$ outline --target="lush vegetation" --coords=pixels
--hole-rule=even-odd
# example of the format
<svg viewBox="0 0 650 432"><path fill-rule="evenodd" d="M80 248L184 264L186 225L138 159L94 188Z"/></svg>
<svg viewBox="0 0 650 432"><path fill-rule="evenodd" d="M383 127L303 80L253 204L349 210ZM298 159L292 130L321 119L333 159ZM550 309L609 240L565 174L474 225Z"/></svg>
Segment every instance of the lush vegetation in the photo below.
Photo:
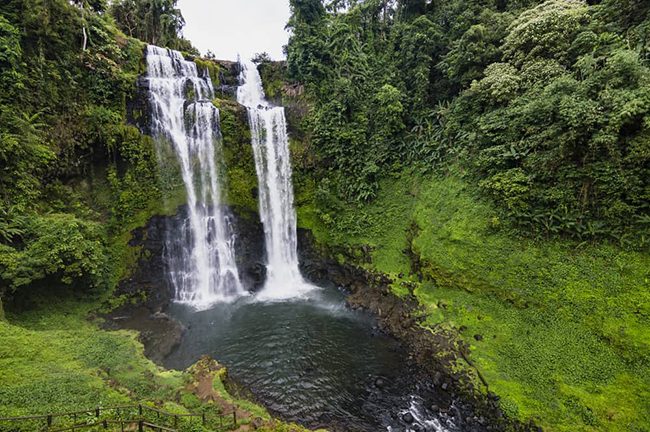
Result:
<svg viewBox="0 0 650 432"><path fill-rule="evenodd" d="M539 241L523 238L499 225L499 209L456 173L446 176L421 175L416 171L407 171L401 175L381 181L376 199L364 206L343 208L337 218L324 218L317 204L308 198L308 188L301 189L299 219L338 260L386 273L393 281L393 292L400 296L414 295L425 310L425 326L456 329L460 341L471 344L471 360L489 384L489 388L503 399L501 406L506 416L527 422L531 420L549 430L588 431L645 430L650 424L648 415L650 368L650 313L649 280L650 258L647 253L622 250L618 245L594 245L559 239Z"/></svg>
<svg viewBox="0 0 650 432"><path fill-rule="evenodd" d="M2 67L2 91L0 95L0 136L2 199L0 205L0 291L5 298L20 288L71 285L88 292L103 292L114 284L121 275L121 262L112 258L117 249L113 243L136 213L146 208L152 198L159 195L156 182L151 182L156 167L151 141L126 123L126 99L134 90L135 80L143 71L141 42L125 37L115 28L99 3L76 5L66 1L38 2L18 0L4 3L0 8Z"/></svg>
<svg viewBox="0 0 650 432"><path fill-rule="evenodd" d="M177 0L122 0L111 3L110 12L118 28L131 37L156 45L169 47L174 49L186 51L198 55L197 49L193 48L190 42L179 36L185 22L181 12L177 7Z"/></svg>
<svg viewBox="0 0 650 432"><path fill-rule="evenodd" d="M459 340L472 345L471 360L499 396L506 417L539 423L549 430L645 430L650 428L650 296L650 18L650 4L643 0L555 0L347 1L293 0L286 65L258 55L266 93L274 102L287 104L299 223L341 260L389 274L397 295L414 295L425 309L425 325L456 329ZM128 245L132 229L144 225L152 215L174 212L186 197L167 142L154 142L133 125L147 123L137 102L136 80L145 70L143 51L146 41L198 54L179 34L184 22L174 0L68 1L9 0L0 5L0 293L8 313L0 302L0 416L81 409L153 398L173 412L210 410L184 389L189 375L159 369L145 359L133 333L100 331L88 315L122 301L111 297L117 282L128 275L141 254ZM256 179L244 109L224 93L213 102L220 108L228 201L245 216L257 208ZM218 87L226 69L222 61L195 59ZM237 400L240 406L266 419L262 409ZM218 378L214 389L230 399Z"/></svg>
<svg viewBox="0 0 650 432"><path fill-rule="evenodd" d="M396 295L414 295L425 310L425 326L456 330L460 341L471 344L471 360L499 397L506 417L539 424L547 430L644 430L650 427L647 407L650 403L650 302L649 293L650 183L650 3L638 1L472 1L344 1L292 0L291 38L287 48L286 80L303 84L310 111L301 124L303 141L293 156L299 222L338 260L389 274ZM262 73L268 80L280 80L262 57ZM281 89L278 83L266 83L264 88Z"/></svg>
<svg viewBox="0 0 650 432"><path fill-rule="evenodd" d="M294 33L287 48L289 78L305 84L315 107L310 122L320 176L329 180L318 192L335 208L337 200L349 203L368 201L376 196L382 178L407 166L416 166L424 172L445 172L453 164L461 167L466 178L499 205L503 222L515 226L526 236L574 238L583 242L606 237L626 247L645 248L650 237L649 155L650 141L649 3L641 1L610 0L591 5L579 0L519 1L514 2L461 0L445 2L401 1L396 5L381 0L322 2L318 0L294 0L290 27Z"/></svg>
<svg viewBox="0 0 650 432"><path fill-rule="evenodd" d="M255 421L260 431L299 432L305 429L296 426L272 421L265 409L248 401L235 398L226 391L225 384L226 369L222 368L214 373L212 389L219 399L211 403L199 399L195 384L201 377L201 362L184 372L164 370L144 357L142 344L137 341L137 333L128 331L106 332L97 330L97 323L88 322L88 316L102 305L96 301L85 301L70 293L57 294L44 290L30 296L31 310L18 314L8 313L8 322L0 322L0 337L3 342L0 348L0 417L9 417L91 410L97 407L114 407L141 403L174 414L199 413L209 417L231 412L233 406L239 410L239 425ZM184 431L202 432L232 429L225 420L223 429L216 420L209 420L206 428L200 422L189 418L179 418L179 428ZM32 431L42 429L45 419L30 421L17 421L0 425L3 430ZM60 427L77 423L95 423L95 414L59 417L56 424ZM138 409L120 411L110 411L100 418L116 418L127 420L138 418ZM162 423L152 412L149 421L156 424Z"/></svg>
<svg viewBox="0 0 650 432"><path fill-rule="evenodd" d="M138 253L127 246L131 229L143 225L152 214L172 212L185 199L177 168L171 159L157 156L152 140L133 125L146 126L143 107L138 105L136 81L145 71L143 40L165 44L192 52L196 51L180 36L183 20L174 2L113 2L109 11L102 1L73 3L61 0L46 3L29 0L13 0L0 6L0 123L0 191L0 296L6 301L28 288L46 286L55 289L68 285L83 292L98 295L112 288L134 265ZM131 24L119 17L130 6L138 20L127 32L143 39L127 36L118 29ZM197 66L208 71L218 85L220 65L197 58Z"/></svg>

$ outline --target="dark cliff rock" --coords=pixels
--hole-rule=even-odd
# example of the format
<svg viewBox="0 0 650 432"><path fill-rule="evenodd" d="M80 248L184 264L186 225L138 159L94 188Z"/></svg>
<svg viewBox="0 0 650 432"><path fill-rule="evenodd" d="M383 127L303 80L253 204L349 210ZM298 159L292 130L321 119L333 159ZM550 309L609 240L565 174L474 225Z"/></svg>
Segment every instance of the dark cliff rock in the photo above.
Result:
<svg viewBox="0 0 650 432"><path fill-rule="evenodd" d="M266 279L266 268L264 263L266 262L263 226L259 219L259 215L252 210L238 209L233 211L233 228L236 233L235 246L235 250L240 278L244 287L250 291L256 291L263 285Z"/></svg>
<svg viewBox="0 0 650 432"><path fill-rule="evenodd" d="M187 216L187 206L180 206L176 215L170 216L153 216L145 227L134 229L129 245L140 252L136 267L128 278L121 281L116 290L115 297L125 299L124 304L105 315L105 328L110 329L126 328L140 331L140 341L145 345L145 355L158 364L180 343L184 328L182 324L169 316L165 312L174 298L174 290L168 276L168 270L165 260L165 246L168 232L183 223ZM264 235L261 223L254 212L248 211L245 217L239 217L229 208L227 212L230 225L236 234L235 243L238 270L244 287L252 291L257 289L265 282L265 272L259 272L260 263L265 262L264 249ZM247 212L240 209L240 214Z"/></svg>
<svg viewBox="0 0 650 432"><path fill-rule="evenodd" d="M215 60L221 67L219 74L219 85L215 87L215 97L222 99L227 99L236 100L237 88L239 85L239 77L240 71L238 62L219 60Z"/></svg>
<svg viewBox="0 0 650 432"><path fill-rule="evenodd" d="M127 125L136 127L142 134L151 135L149 95L149 81L143 76L138 79L133 93L130 98L127 98L126 105L126 121Z"/></svg>

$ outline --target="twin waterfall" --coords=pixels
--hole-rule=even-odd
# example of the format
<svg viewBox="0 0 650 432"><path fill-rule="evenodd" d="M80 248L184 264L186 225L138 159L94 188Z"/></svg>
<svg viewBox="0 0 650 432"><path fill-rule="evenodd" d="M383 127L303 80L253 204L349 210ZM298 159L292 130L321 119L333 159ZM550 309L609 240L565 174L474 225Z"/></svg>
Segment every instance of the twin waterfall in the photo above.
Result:
<svg viewBox="0 0 650 432"><path fill-rule="evenodd" d="M249 61L242 61L240 80L242 84L238 89L237 100L247 108L259 188L259 203L260 217L264 227L267 258L267 279L265 288L258 297L264 299L283 299L298 296L315 288L303 280L298 267L296 215L293 202L292 170L290 160L289 145L284 108L280 107L272 107L266 102L261 79L255 64Z"/></svg>
<svg viewBox="0 0 650 432"><path fill-rule="evenodd" d="M218 109L213 105L214 92L209 76L201 76L194 62L186 61L179 52L149 45L147 53L149 96L152 108L152 131L157 141L158 152L163 159L166 147L171 147L180 169L187 195L187 217L181 225L168 230L166 246L166 258L177 301L188 304L198 309L206 309L216 302L233 300L248 294L240 282L234 251L235 238L228 222L228 217L222 205L219 169L221 138ZM260 217L264 227L267 262L267 279L265 287L256 297L262 300L278 300L296 297L314 288L303 280L298 267L296 226L288 138L283 107L270 107L264 99L261 79L253 62L242 62L238 102L247 107L259 187Z"/></svg>

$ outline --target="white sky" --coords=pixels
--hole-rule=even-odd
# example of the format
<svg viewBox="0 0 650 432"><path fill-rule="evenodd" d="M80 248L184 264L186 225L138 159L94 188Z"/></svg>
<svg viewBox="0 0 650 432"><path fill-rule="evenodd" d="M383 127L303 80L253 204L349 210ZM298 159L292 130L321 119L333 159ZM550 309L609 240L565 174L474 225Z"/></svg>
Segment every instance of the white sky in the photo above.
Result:
<svg viewBox="0 0 650 432"><path fill-rule="evenodd" d="M238 52L244 58L250 58L256 53L267 51L275 61L283 59L282 46L287 43L288 35L284 28L289 18L289 0L179 0L177 5L181 10L186 22L183 33L204 55L210 49L218 59L227 60L236 60Z"/></svg>

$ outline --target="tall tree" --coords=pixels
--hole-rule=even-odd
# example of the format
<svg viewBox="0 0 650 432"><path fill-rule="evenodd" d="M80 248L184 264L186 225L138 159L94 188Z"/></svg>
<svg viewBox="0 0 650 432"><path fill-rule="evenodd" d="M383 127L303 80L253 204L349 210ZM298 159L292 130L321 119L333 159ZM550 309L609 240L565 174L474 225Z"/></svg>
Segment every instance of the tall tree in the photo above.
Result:
<svg viewBox="0 0 650 432"><path fill-rule="evenodd" d="M156 45L167 46L171 48L179 48L181 43L180 34L185 22L180 10L176 8L177 0L121 0L112 4L110 10L119 28L128 35Z"/></svg>

